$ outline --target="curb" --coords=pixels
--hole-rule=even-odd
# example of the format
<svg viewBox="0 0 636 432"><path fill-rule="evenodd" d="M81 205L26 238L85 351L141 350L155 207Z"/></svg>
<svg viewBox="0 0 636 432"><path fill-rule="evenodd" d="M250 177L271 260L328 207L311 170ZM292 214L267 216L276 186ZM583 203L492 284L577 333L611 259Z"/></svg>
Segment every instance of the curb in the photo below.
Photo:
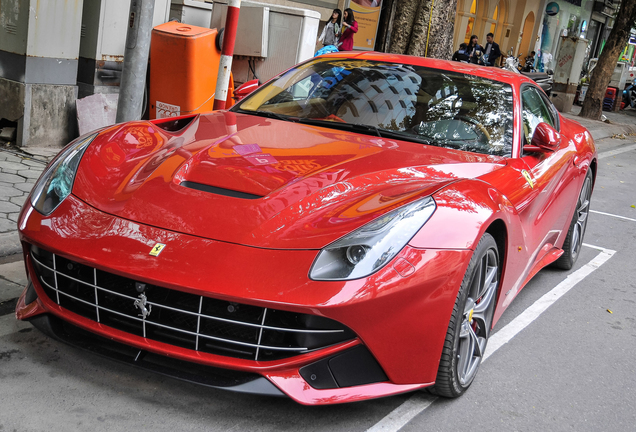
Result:
<svg viewBox="0 0 636 432"><path fill-rule="evenodd" d="M591 121L597 123L602 123L602 125L596 125L584 124L588 122L581 122L576 118L574 119L570 119L580 123L589 130L591 134L595 141L606 139L618 134L636 134L636 125L632 125L616 123L605 123L597 121Z"/></svg>
<svg viewBox="0 0 636 432"><path fill-rule="evenodd" d="M612 121L606 122L579 117L577 114L571 113L561 113L561 115L569 120L577 122L589 130L594 140L596 141L612 137L612 136L620 134L636 134L636 124L632 124L620 123ZM630 118L626 116L621 116L621 120L625 117L626 119Z"/></svg>

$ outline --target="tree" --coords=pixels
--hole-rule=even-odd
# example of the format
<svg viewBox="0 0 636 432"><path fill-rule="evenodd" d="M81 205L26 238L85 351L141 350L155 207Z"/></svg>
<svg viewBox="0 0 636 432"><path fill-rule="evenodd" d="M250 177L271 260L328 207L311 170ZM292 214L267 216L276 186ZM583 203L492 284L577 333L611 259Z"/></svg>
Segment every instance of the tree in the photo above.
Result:
<svg viewBox="0 0 636 432"><path fill-rule="evenodd" d="M614 26L609 35L602 52L594 69L588 90L586 94L580 114L580 116L592 119L599 120L601 116L604 96L617 62L628 41L631 28L636 25L636 1L632 0L623 0L616 18Z"/></svg>
<svg viewBox="0 0 636 432"><path fill-rule="evenodd" d="M454 24L457 5L457 0L390 0L385 2L385 7L392 11L388 20L388 25L385 21L383 40L386 51L398 54L404 54L450 60L454 51L453 46Z"/></svg>

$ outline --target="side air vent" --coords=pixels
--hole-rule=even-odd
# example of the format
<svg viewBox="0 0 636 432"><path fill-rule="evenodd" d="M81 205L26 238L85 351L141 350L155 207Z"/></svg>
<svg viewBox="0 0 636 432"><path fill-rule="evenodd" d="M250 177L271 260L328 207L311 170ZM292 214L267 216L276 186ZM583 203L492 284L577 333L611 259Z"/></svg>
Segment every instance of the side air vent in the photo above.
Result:
<svg viewBox="0 0 636 432"><path fill-rule="evenodd" d="M261 196L237 191L228 189L211 186L194 182L187 181L183 181L179 184L184 187L214 194L244 199L258 199L263 197Z"/></svg>

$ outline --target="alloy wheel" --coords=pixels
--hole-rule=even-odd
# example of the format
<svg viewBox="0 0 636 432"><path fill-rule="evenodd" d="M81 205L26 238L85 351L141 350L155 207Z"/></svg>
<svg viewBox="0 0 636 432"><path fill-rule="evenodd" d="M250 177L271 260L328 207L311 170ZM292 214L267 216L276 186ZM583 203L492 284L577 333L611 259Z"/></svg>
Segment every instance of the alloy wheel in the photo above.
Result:
<svg viewBox="0 0 636 432"><path fill-rule="evenodd" d="M470 384L475 375L479 365L483 357L487 341L491 328L498 283L498 258L495 250L489 249L482 257L473 274L465 304L460 328L459 343L457 354L457 374L459 382L463 387Z"/></svg>
<svg viewBox="0 0 636 432"><path fill-rule="evenodd" d="M592 179L588 176L586 177L577 203L576 214L576 221L574 227L571 245L571 256L577 256L581 247L586 228L589 210L592 186Z"/></svg>

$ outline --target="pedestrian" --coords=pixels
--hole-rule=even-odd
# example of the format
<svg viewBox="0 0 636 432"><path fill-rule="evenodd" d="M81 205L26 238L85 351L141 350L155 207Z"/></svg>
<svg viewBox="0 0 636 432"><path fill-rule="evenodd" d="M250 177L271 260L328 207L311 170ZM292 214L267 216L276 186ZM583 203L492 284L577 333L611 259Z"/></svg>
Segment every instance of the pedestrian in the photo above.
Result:
<svg viewBox="0 0 636 432"><path fill-rule="evenodd" d="M534 72L535 55L536 55L535 51L531 51L531 53L525 58L525 62L524 66L522 70L524 72Z"/></svg>
<svg viewBox="0 0 636 432"><path fill-rule="evenodd" d="M340 9L334 9L330 19L325 26L319 39L323 46L336 45L340 36L341 28L341 19L342 13Z"/></svg>
<svg viewBox="0 0 636 432"><path fill-rule="evenodd" d="M354 17L353 12L351 8L344 9L342 28L343 30L339 40L339 49L342 51L351 51L353 48L353 38L354 34L358 32L358 24Z"/></svg>
<svg viewBox="0 0 636 432"><path fill-rule="evenodd" d="M478 64L483 52L483 48L478 42L478 38L476 35L472 35L470 39L469 43L467 47L467 51L469 58L469 62L474 64Z"/></svg>
<svg viewBox="0 0 636 432"><path fill-rule="evenodd" d="M461 43L459 49L453 54L452 59L454 61L464 62L468 62L469 60L469 56L467 52L467 44L465 43Z"/></svg>
<svg viewBox="0 0 636 432"><path fill-rule="evenodd" d="M486 66L495 66L501 54L500 48L498 44L494 42L494 37L493 33L488 33L486 38L487 42L484 51L483 61Z"/></svg>
<svg viewBox="0 0 636 432"><path fill-rule="evenodd" d="M542 63L544 71L549 74L552 72L551 69L551 65L553 57L551 53L549 52L544 52L542 56Z"/></svg>

